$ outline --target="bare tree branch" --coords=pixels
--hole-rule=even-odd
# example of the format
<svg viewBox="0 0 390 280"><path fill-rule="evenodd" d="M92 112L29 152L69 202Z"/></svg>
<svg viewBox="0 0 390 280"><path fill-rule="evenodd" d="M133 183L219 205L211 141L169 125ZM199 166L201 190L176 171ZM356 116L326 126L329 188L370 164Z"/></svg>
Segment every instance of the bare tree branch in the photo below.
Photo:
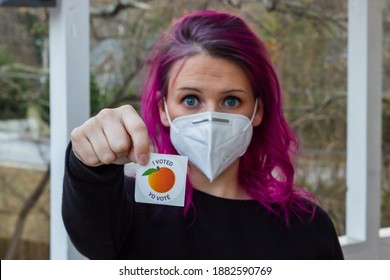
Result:
<svg viewBox="0 0 390 280"><path fill-rule="evenodd" d="M45 75L49 73L48 69L45 69L39 68L21 63L13 63L11 64L7 64L0 66L0 74L2 74L6 72L20 72L34 74L41 75Z"/></svg>
<svg viewBox="0 0 390 280"><path fill-rule="evenodd" d="M272 11L276 10L278 3L279 5L280 0L261 0L261 1L263 5L267 10L271 12Z"/></svg>
<svg viewBox="0 0 390 280"><path fill-rule="evenodd" d="M276 12L284 14L290 14L299 17L303 17L309 20L324 23L330 23L336 26L342 30L346 30L347 17L342 18L331 15L324 14L323 11L318 8L310 7L309 6L296 1L276 0L261 0L262 5L265 7L267 11L272 12Z"/></svg>
<svg viewBox="0 0 390 280"><path fill-rule="evenodd" d="M130 104L134 104L140 102L140 97L138 96L120 95L122 96L115 96L106 107L111 108L119 106L122 102L126 102Z"/></svg>
<svg viewBox="0 0 390 280"><path fill-rule="evenodd" d="M317 121L321 120L325 120L329 118L329 115L323 112L330 104L339 99L345 99L347 95L341 94L337 94L339 95L333 95L325 97L320 103L316 104L305 109L309 112L306 114L304 114L299 117L291 122L292 127L296 128L304 123L309 122Z"/></svg>
<svg viewBox="0 0 390 280"><path fill-rule="evenodd" d="M20 213L19 214L12 238L7 249L4 259L9 260L14 258L16 253L17 249L23 230L25 223L26 218L27 218L29 213L34 206L37 202L44 190L50 178L50 166L49 164L47 170L41 180L37 185L35 189L28 199L26 200Z"/></svg>
<svg viewBox="0 0 390 280"><path fill-rule="evenodd" d="M4 177L0 175L0 182L1 184L8 193L17 199L22 203L26 199L24 195L12 184ZM48 219L50 218L50 214L45 208L40 206L36 206L36 210ZM0 213L9 214L13 214L18 210L13 208L12 209L7 205L8 206L3 205L8 209L0 209Z"/></svg>
<svg viewBox="0 0 390 280"><path fill-rule="evenodd" d="M90 7L90 16L93 17L111 17L116 15L123 10L130 8L133 8L145 10L150 10L152 6L150 4L143 2L132 0L118 0L116 4L112 4L102 7Z"/></svg>

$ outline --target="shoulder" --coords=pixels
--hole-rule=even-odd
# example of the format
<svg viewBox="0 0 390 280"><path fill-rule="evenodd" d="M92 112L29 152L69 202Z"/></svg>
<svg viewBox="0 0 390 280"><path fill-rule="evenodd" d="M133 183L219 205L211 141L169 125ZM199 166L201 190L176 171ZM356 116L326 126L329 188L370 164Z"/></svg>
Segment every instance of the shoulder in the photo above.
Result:
<svg viewBox="0 0 390 280"><path fill-rule="evenodd" d="M309 227L325 227L334 230L334 226L332 221L327 211L323 207L316 203L307 199L301 199L291 207L290 219L292 224L303 224Z"/></svg>
<svg viewBox="0 0 390 280"><path fill-rule="evenodd" d="M287 211L279 211L279 213L283 213L284 215L279 215L277 220L279 225L283 228L285 227L289 232L294 232L298 234L306 235L315 236L319 239L333 239L337 238L337 235L334 224L330 216L326 210L321 206L319 204L304 198L301 198L295 202L290 204ZM276 210L277 209L281 209L281 206L277 206Z"/></svg>
<svg viewBox="0 0 390 280"><path fill-rule="evenodd" d="M312 213L306 213L303 215L306 219L307 222L300 226L300 228L309 233L321 243L326 244L330 247L340 247L337 234L334 222L329 214L324 208L317 204L310 202L313 207ZM295 225L298 223L295 221ZM301 220L299 224L302 224Z"/></svg>
<svg viewBox="0 0 390 280"><path fill-rule="evenodd" d="M323 227L328 228L333 231L334 231L334 225L332 220L328 212L322 207L317 204L313 203L311 203L312 211L312 213L307 213L306 216L309 220L309 224L313 224L317 227Z"/></svg>
<svg viewBox="0 0 390 280"><path fill-rule="evenodd" d="M319 259L343 259L343 255L334 224L329 214L320 206L309 201L309 206L313 207L311 212L306 212L292 215L289 232L298 239L298 236L302 241L301 246L307 250L314 249L312 253L312 258Z"/></svg>

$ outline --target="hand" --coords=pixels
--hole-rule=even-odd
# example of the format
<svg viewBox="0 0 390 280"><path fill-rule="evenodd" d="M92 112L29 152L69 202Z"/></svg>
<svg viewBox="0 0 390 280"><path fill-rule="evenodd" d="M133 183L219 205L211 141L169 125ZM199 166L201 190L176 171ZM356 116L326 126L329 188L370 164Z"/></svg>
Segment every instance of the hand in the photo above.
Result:
<svg viewBox="0 0 390 280"><path fill-rule="evenodd" d="M71 134L71 139L73 150L77 158L86 165L94 167L106 164L123 164L131 162L137 162L142 165L147 164L150 152L148 135L146 127L143 121L132 106L125 105L114 109L104 109L95 116L86 121L83 125L74 129Z"/></svg>

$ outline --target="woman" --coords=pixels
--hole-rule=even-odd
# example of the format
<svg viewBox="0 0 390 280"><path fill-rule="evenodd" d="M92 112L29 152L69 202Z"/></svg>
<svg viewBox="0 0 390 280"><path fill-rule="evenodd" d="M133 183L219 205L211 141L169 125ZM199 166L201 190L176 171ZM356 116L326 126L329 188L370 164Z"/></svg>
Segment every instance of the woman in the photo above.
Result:
<svg viewBox="0 0 390 280"><path fill-rule="evenodd" d="M239 17L221 12L199 11L179 19L155 46L149 57L150 69L143 91L142 119L129 104L115 109L105 109L72 132L70 145L67 152L63 202L63 219L71 239L80 252L91 259L342 259L343 255L332 223L326 213L312 201L313 195L293 188L294 169L290 156L296 146L296 139L283 116L279 81L263 43ZM149 158L149 138L156 152L187 155L189 159L185 208L137 203L134 200L134 179L123 176L123 164L133 161L145 166ZM204 126L187 126L199 118L208 120ZM236 128L225 128L227 123L236 125Z"/></svg>

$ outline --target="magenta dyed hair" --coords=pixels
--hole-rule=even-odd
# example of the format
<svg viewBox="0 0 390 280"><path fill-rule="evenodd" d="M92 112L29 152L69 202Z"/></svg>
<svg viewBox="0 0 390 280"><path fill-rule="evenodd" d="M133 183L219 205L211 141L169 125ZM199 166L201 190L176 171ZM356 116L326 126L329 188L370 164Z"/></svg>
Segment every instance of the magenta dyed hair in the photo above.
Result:
<svg viewBox="0 0 390 280"><path fill-rule="evenodd" d="M160 120L158 104L167 93L169 75L172 65L179 60L201 53L229 60L241 66L249 77L254 94L261 100L264 110L264 115L261 125L254 127L253 136L247 151L240 159L239 183L246 189L248 194L269 210L283 216L288 223L290 214L303 212L314 213L314 204L308 203L306 198L314 198L314 196L302 190L298 191L294 189L294 168L290 154L295 152L298 140L286 121L282 111L281 88L276 72L267 52L264 43L259 39L242 19L234 15L213 11L198 11L179 19L162 37L153 49L148 59L150 66L148 75L144 86L142 100L142 115L148 130L156 151L163 153L178 154L170 141L169 128L165 127ZM187 188L185 212L189 210L192 200L192 186L187 182Z"/></svg>

